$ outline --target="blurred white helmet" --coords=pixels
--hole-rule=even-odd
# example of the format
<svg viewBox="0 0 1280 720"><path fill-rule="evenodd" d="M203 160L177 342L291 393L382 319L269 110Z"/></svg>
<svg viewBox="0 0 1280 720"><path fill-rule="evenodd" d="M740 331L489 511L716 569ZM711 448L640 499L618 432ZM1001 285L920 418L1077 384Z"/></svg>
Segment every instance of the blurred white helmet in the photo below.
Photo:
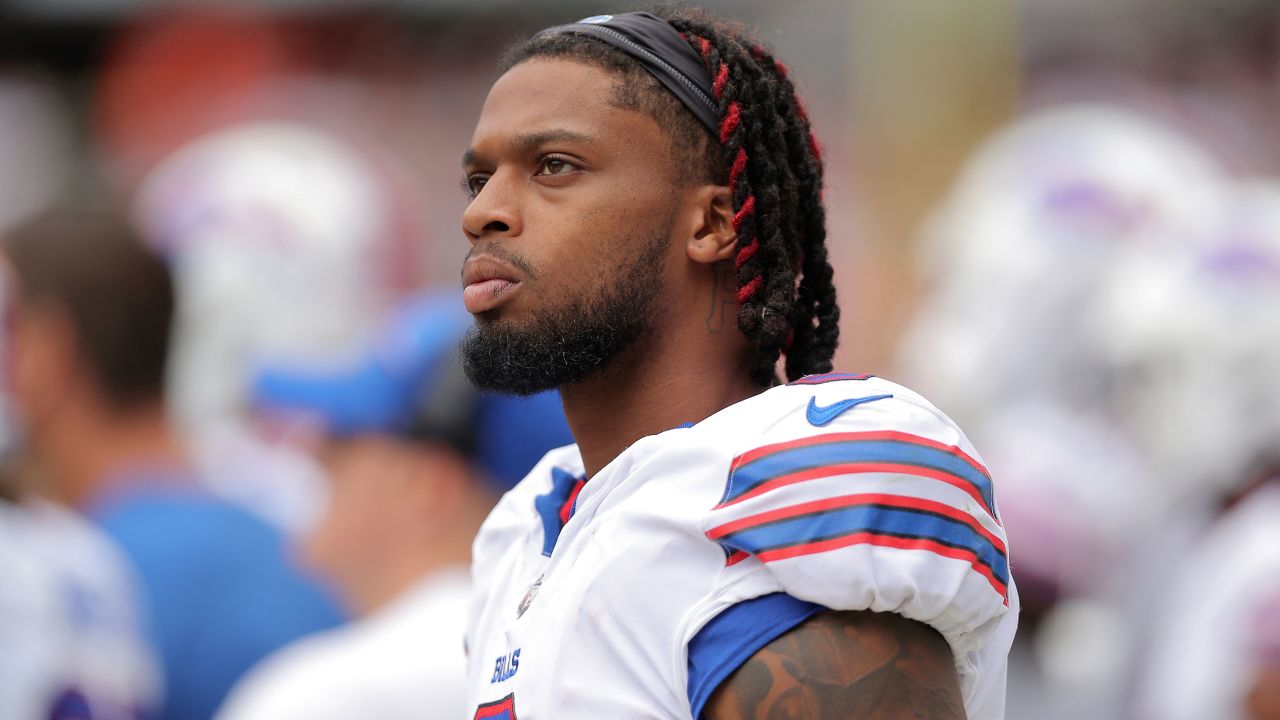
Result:
<svg viewBox="0 0 1280 720"><path fill-rule="evenodd" d="M1116 251L1130 245L1170 248L1192 243L1212 219L1222 181L1212 161L1191 142L1153 120L1113 105L1078 105L1044 111L1020 121L986 144L964 172L950 197L929 226L921 248L928 292L904 345L902 365L912 380L961 421L973 422L1009 397L1050 396L1078 406L1097 407L1107 388L1089 312Z"/></svg>
<svg viewBox="0 0 1280 720"><path fill-rule="evenodd" d="M174 370L175 405L184 419L201 423L241 411L248 373L261 356L307 359L317 355L326 356L356 344L387 302L382 266L390 252L395 226L391 194L368 160L338 138L307 126L283 123L258 123L227 128L192 143L161 164L142 184L135 209L144 234L172 259L177 275L180 303Z"/></svg>
<svg viewBox="0 0 1280 720"><path fill-rule="evenodd" d="M1116 413L1161 465L1162 474L1188 492L1229 491L1249 479L1260 463L1275 463L1280 446L1280 184L1257 182L1242 185L1221 201L1213 230L1186 251L1157 253L1150 247L1129 247L1112 262L1098 320L1109 365L1115 369L1114 397Z"/></svg>
<svg viewBox="0 0 1280 720"><path fill-rule="evenodd" d="M414 241L386 175L354 147L325 132L295 123L263 122L230 127L193 142L160 164L144 181L137 196L135 214L143 234L172 260L179 302L170 378L170 402L186 433L203 477L217 493L243 504L288 530L304 527L323 503L323 473L304 455L256 432L248 418L250 379L262 362L345 363L350 348L359 346L398 290L389 281L406 269L392 267L392 260Z"/></svg>

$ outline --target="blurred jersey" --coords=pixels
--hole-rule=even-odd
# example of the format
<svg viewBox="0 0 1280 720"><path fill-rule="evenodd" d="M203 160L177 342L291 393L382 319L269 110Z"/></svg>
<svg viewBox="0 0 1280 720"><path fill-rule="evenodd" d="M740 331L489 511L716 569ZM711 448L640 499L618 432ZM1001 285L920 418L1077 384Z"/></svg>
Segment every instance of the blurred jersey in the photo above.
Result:
<svg viewBox="0 0 1280 720"><path fill-rule="evenodd" d="M476 718L699 717L714 690L760 648L823 609L896 613L934 627L951 647L968 718L988 720L1003 718L1007 656L1017 623L1018 598L1010 577L1006 545L987 473L964 435L932 405L910 390L875 377L836 374L804 378L732 405L697 424L639 439L587 482L576 445L552 452L496 507L475 542L473 572L476 586L468 629L470 699Z"/></svg>
<svg viewBox="0 0 1280 720"><path fill-rule="evenodd" d="M218 720L347 720L351 718L377 718L381 720L421 720L425 718L462 718L466 707L460 630L465 621L470 576L464 569L433 574L383 608L345 628L317 634L293 644L261 663L237 686L217 716Z"/></svg>
<svg viewBox="0 0 1280 720"><path fill-rule="evenodd" d="M169 720L200 720L211 717L235 681L267 654L306 634L336 626L343 618L329 594L317 583L301 574L290 562L283 534L246 510L210 495L196 480L171 471L135 470L130 478L115 485L118 489L91 501L86 511L124 550L141 576L150 613L151 632L165 671L165 708L160 717Z"/></svg>
<svg viewBox="0 0 1280 720"><path fill-rule="evenodd" d="M1244 500L1241 504L1224 516L1198 546L1183 558L1182 571L1167 598L1165 610L1159 617L1157 632L1142 693L1140 717L1167 720L1246 720L1245 701L1253 683L1268 669L1273 679L1280 668L1280 482L1273 481Z"/></svg>
<svg viewBox="0 0 1280 720"><path fill-rule="evenodd" d="M138 594L126 561L106 537L72 514L43 503L17 504L0 501L0 628L0 718L7 720L68 720L86 718L121 720L152 716L160 700L160 678L144 632Z"/></svg>

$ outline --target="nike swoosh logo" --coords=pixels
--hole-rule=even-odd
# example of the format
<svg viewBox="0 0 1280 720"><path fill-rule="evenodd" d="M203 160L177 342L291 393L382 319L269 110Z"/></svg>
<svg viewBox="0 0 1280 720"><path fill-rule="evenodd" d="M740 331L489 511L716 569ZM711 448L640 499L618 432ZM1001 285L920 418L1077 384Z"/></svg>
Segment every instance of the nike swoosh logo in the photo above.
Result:
<svg viewBox="0 0 1280 720"><path fill-rule="evenodd" d="M816 402L816 396L811 397L806 412L806 418L811 425L818 427L824 426L830 423L843 413L858 405L884 399L891 398L892 394L881 394L859 398L842 400L827 406L818 406Z"/></svg>

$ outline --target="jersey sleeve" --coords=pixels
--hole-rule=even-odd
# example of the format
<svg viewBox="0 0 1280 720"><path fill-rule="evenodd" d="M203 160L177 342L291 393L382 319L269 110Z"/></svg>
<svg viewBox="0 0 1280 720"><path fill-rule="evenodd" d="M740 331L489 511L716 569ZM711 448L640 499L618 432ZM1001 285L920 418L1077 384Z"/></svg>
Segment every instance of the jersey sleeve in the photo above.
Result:
<svg viewBox="0 0 1280 720"><path fill-rule="evenodd" d="M780 388L780 418L732 459L721 500L706 517L704 535L724 548L727 567L741 565L744 573L767 572L786 596L834 610L892 612L931 625L946 638L962 667L967 654L986 643L999 619L1010 611L1010 574L1006 536L997 513L991 478L972 446L952 422L916 394L889 382L831 382Z"/></svg>

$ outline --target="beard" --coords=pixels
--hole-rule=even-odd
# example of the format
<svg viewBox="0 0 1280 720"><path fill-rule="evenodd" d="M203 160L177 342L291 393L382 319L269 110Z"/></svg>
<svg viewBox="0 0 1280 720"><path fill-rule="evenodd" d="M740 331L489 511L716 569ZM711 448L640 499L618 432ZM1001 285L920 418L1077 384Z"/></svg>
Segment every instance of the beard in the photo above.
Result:
<svg viewBox="0 0 1280 720"><path fill-rule="evenodd" d="M652 235L631 264L617 269L612 277L603 278L601 284L550 308L536 312L530 321L520 326L498 320L486 322L479 319L466 334L460 349L464 369L472 384L482 390L525 396L587 379L613 365L618 358L653 332L662 286L662 273L669 232Z"/></svg>

